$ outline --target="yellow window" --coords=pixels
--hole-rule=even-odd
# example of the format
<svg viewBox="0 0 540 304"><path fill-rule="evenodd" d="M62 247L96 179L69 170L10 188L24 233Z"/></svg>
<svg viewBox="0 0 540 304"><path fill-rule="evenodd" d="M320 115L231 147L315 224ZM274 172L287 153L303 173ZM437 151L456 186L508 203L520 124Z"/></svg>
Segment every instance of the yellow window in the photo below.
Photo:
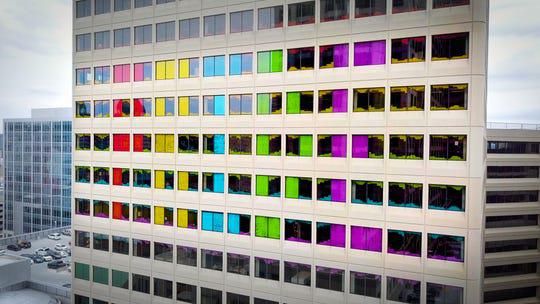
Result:
<svg viewBox="0 0 540 304"><path fill-rule="evenodd" d="M161 170L156 170L155 173L155 188L158 189L164 189L165 187L165 171Z"/></svg>
<svg viewBox="0 0 540 304"><path fill-rule="evenodd" d="M165 153L174 153L174 135L172 134L167 134L165 137Z"/></svg>
<svg viewBox="0 0 540 304"><path fill-rule="evenodd" d="M166 66L165 61L159 61L157 62L156 63L156 80L164 80L165 78Z"/></svg>
<svg viewBox="0 0 540 304"><path fill-rule="evenodd" d="M189 173L187 172L178 172L178 188L179 190L188 191Z"/></svg>
<svg viewBox="0 0 540 304"><path fill-rule="evenodd" d="M155 151L158 153L174 153L174 135L172 134L156 134L155 137Z"/></svg>
<svg viewBox="0 0 540 304"><path fill-rule="evenodd" d="M186 209L177 209L177 226L181 228L188 228L188 210Z"/></svg>
<svg viewBox="0 0 540 304"><path fill-rule="evenodd" d="M156 116L165 116L165 98L163 97L157 97L155 100Z"/></svg>
<svg viewBox="0 0 540 304"><path fill-rule="evenodd" d="M175 77L175 67L174 60L169 60L165 61L157 61L156 64L156 80L174 79Z"/></svg>
<svg viewBox="0 0 540 304"><path fill-rule="evenodd" d="M180 59L179 62L179 78L189 78L189 59Z"/></svg>
<svg viewBox="0 0 540 304"><path fill-rule="evenodd" d="M165 216L164 215L164 207L155 206L154 209L154 224L160 225L164 225Z"/></svg>
<svg viewBox="0 0 540 304"><path fill-rule="evenodd" d="M182 116L189 116L189 97L185 96L183 97L179 97L179 115Z"/></svg>
<svg viewBox="0 0 540 304"><path fill-rule="evenodd" d="M167 61L166 62L166 76L165 74L166 79L174 79L175 77L175 61L173 60L169 60Z"/></svg>

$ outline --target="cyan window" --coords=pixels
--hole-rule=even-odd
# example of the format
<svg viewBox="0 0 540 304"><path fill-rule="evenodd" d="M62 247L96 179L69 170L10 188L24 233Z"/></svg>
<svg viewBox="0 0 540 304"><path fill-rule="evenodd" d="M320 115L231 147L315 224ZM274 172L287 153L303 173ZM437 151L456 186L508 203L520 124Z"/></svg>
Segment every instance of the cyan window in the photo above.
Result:
<svg viewBox="0 0 540 304"><path fill-rule="evenodd" d="M204 60L203 65L204 63L203 72L203 76L206 77L224 76L225 74L225 58L224 54L219 56L208 56L204 57Z"/></svg>
<svg viewBox="0 0 540 304"><path fill-rule="evenodd" d="M202 230L209 231L219 232L223 232L223 213L219 212L202 211Z"/></svg>
<svg viewBox="0 0 540 304"><path fill-rule="evenodd" d="M253 66L252 68L253 54L251 53L246 53L242 54L234 54L230 55L229 64L229 75L245 75L252 74Z"/></svg>
<svg viewBox="0 0 540 304"><path fill-rule="evenodd" d="M222 173L208 173L204 172L203 175L203 192L224 193L224 174Z"/></svg>
<svg viewBox="0 0 540 304"><path fill-rule="evenodd" d="M206 154L224 154L225 148L225 135L223 134L204 134L203 137L203 153Z"/></svg>
<svg viewBox="0 0 540 304"><path fill-rule="evenodd" d="M203 114L206 115L216 115L221 116L225 115L225 96L223 95L214 95L212 96L203 96Z"/></svg>
<svg viewBox="0 0 540 304"><path fill-rule="evenodd" d="M240 214L229 213L228 216L228 233L232 234L249 235L250 235L250 215Z"/></svg>

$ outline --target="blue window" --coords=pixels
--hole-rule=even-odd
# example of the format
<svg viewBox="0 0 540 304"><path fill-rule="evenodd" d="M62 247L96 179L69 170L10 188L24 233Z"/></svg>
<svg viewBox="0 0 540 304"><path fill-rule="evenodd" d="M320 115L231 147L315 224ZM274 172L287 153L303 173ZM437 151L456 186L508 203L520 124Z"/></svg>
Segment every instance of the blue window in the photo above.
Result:
<svg viewBox="0 0 540 304"><path fill-rule="evenodd" d="M76 69L76 85L78 86L83 85L87 85L91 84L91 69L89 68L79 68L81 69Z"/></svg>
<svg viewBox="0 0 540 304"><path fill-rule="evenodd" d="M252 53L246 53L242 54L234 54L230 55L229 66L229 75L247 75L252 74L253 67L252 66L253 57Z"/></svg>
<svg viewBox="0 0 540 304"><path fill-rule="evenodd" d="M94 83L97 84L108 84L110 81L110 67L108 66L102 66L100 67L95 67L94 70Z"/></svg>
<svg viewBox="0 0 540 304"><path fill-rule="evenodd" d="M229 213L228 216L228 223L227 227L228 229L228 233L232 234L249 235L250 235L250 215Z"/></svg>
<svg viewBox="0 0 540 304"><path fill-rule="evenodd" d="M219 212L202 211L202 230L209 231L219 232L223 232L223 213Z"/></svg>
<svg viewBox="0 0 540 304"><path fill-rule="evenodd" d="M206 115L214 115L221 116L225 115L225 96L223 95L214 95L212 96L203 96L203 114Z"/></svg>
<svg viewBox="0 0 540 304"><path fill-rule="evenodd" d="M204 134L203 137L203 153L206 154L224 154L225 148L225 135L223 134Z"/></svg>
<svg viewBox="0 0 540 304"><path fill-rule="evenodd" d="M205 173L207 172L203 173L203 192L224 193L224 174L222 173Z"/></svg>
<svg viewBox="0 0 540 304"><path fill-rule="evenodd" d="M225 58L224 54L219 56L210 56L204 57L204 70L203 75L204 77L225 76Z"/></svg>

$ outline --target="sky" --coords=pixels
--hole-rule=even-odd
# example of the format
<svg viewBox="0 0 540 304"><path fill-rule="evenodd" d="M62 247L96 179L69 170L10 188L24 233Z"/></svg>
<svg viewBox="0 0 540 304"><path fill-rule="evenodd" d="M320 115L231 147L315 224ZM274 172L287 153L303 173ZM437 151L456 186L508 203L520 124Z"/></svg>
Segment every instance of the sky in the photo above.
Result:
<svg viewBox="0 0 540 304"><path fill-rule="evenodd" d="M0 119L29 117L31 108L71 107L71 83L72 39L71 0L0 0ZM488 121L509 122L540 123L540 99L537 94L540 85L540 26L536 14L540 9L540 0L490 0L490 16L488 84Z"/></svg>

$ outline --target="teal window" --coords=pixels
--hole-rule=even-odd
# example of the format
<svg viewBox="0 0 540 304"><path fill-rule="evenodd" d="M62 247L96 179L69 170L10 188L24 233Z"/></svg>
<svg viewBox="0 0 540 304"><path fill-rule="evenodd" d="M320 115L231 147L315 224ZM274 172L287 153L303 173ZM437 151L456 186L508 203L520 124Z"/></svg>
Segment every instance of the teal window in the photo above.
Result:
<svg viewBox="0 0 540 304"><path fill-rule="evenodd" d="M223 95L214 95L210 96L203 96L203 115L216 116L221 116L225 115L225 96Z"/></svg>
<svg viewBox="0 0 540 304"><path fill-rule="evenodd" d="M133 169L133 186L136 187L150 188L151 186L151 170L143 169Z"/></svg>
<svg viewBox="0 0 540 304"><path fill-rule="evenodd" d="M203 192L224 193L224 174L222 173L203 173Z"/></svg>
<svg viewBox="0 0 540 304"><path fill-rule="evenodd" d="M223 213L218 212L202 211L202 230L209 231L219 232L223 232Z"/></svg>
<svg viewBox="0 0 540 304"><path fill-rule="evenodd" d="M249 235L250 235L250 221L251 217L250 215L229 213L227 219L228 223L227 227L228 229L228 233L232 234Z"/></svg>
<svg viewBox="0 0 540 304"><path fill-rule="evenodd" d="M93 266L93 282L102 284L107 285L109 284L109 278L108 269L106 268L95 266Z"/></svg>
<svg viewBox="0 0 540 304"><path fill-rule="evenodd" d="M225 150L225 135L223 134L204 134L203 137L203 153L206 154L224 154Z"/></svg>
<svg viewBox="0 0 540 304"><path fill-rule="evenodd" d="M84 280L88 281L90 279L89 272L89 265L87 264L75 262L75 278Z"/></svg>
<svg viewBox="0 0 540 304"><path fill-rule="evenodd" d="M229 64L229 75L247 75L252 74L253 70L252 62L253 60L253 53L244 53L242 54L234 54L230 55Z"/></svg>
<svg viewBox="0 0 540 304"><path fill-rule="evenodd" d="M125 289L129 289L129 274L130 273L112 269L114 270L111 270L112 282L112 286Z"/></svg>
<svg viewBox="0 0 540 304"><path fill-rule="evenodd" d="M224 54L219 56L208 56L204 57L203 65L204 63L203 72L203 76L206 77L224 76L225 74L225 58Z"/></svg>

